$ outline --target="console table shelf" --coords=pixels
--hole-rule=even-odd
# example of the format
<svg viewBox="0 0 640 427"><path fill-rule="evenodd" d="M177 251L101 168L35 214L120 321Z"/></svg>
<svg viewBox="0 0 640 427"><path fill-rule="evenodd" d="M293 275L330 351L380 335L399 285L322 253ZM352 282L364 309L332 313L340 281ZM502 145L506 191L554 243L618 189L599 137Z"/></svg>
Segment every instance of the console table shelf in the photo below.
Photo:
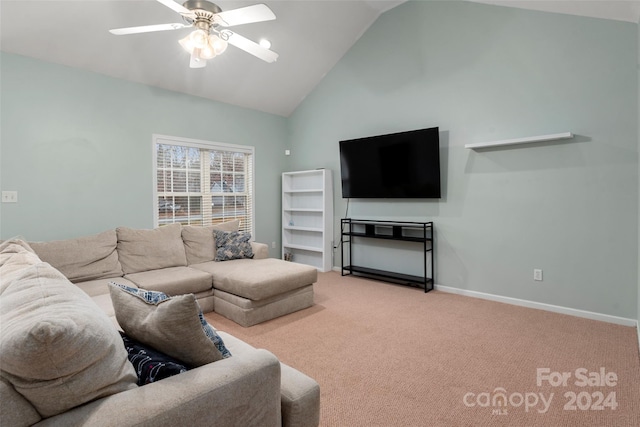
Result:
<svg viewBox="0 0 640 427"><path fill-rule="evenodd" d="M425 240L424 238L418 237L404 236L399 238L392 235L370 235L366 233L357 232L353 232L348 235L355 237L364 237L380 239L395 240L405 241L418 242L424 242Z"/></svg>
<svg viewBox="0 0 640 427"><path fill-rule="evenodd" d="M364 267L350 266L344 266L343 269L352 273L359 273L365 275L382 277L404 282L420 284L423 282L424 278L419 276L396 273L388 271Z"/></svg>
<svg viewBox="0 0 640 427"><path fill-rule="evenodd" d="M388 221L358 220L344 217L341 221L341 254L342 276L350 274L365 276L423 288L425 292L433 290L434 281L433 268L433 222L425 222ZM352 245L356 239L359 244L364 243L367 239L374 239L400 241L419 244L423 252L423 276L413 275L367 267L360 265L353 260ZM345 265L345 255L348 259L348 265Z"/></svg>

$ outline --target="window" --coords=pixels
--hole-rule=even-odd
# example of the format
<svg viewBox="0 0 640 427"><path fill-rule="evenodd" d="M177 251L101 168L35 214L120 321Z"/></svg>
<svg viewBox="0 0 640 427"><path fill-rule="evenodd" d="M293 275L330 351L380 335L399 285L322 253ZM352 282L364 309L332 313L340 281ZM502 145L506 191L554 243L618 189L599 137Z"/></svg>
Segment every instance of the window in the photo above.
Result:
<svg viewBox="0 0 640 427"><path fill-rule="evenodd" d="M155 227L178 222L187 225L206 226L240 218L240 229L254 235L253 182L253 169L254 147L225 144L154 135L153 139L154 157L154 176L155 200L154 213Z"/></svg>

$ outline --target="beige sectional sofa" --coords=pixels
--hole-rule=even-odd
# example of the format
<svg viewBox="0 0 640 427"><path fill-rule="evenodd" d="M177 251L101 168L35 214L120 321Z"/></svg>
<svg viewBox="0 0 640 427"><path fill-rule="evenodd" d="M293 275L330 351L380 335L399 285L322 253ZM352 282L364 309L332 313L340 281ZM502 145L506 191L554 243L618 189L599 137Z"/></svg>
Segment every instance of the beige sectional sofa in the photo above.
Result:
<svg viewBox="0 0 640 427"><path fill-rule="evenodd" d="M131 425L317 426L319 422L319 386L313 379L282 363L268 351L255 348L222 331L218 332L232 356L141 387L135 386L133 367L121 364L126 355L112 342L120 340L108 283L113 281L127 286L163 292L169 295L194 294L203 312L221 309L220 313L246 326L307 307L313 303L312 283L317 279L316 270L311 267L268 258L267 245L251 242L254 258L215 262L216 250L212 229L235 231L238 224L231 222L208 228L171 225L152 230L138 230L123 227L96 235L61 241L17 244L9 240L0 246L0 301L2 320L2 351L0 361L0 424L5 425L56 425L127 426ZM82 348L75 349L65 356L65 350L83 344L91 351L102 346L106 348L98 360L117 360L106 372L115 376L115 385L102 386L92 394L68 385L69 378L79 378L76 368L86 362ZM12 368L35 357L33 352L19 352L35 345L53 352L42 356L70 364L72 373L55 368L62 378L52 378L50 373L29 373L33 366L27 365L26 384L22 367ZM50 411L31 395L39 389L46 398L55 396L54 406L61 402L69 406ZM24 283L45 294L29 299L29 310L24 309ZM89 384L97 384L96 363L92 360ZM43 333L61 346L40 345ZM78 319L66 312L70 306L84 311ZM90 331L104 331L88 339L79 339ZM32 326L20 317L33 313ZM52 307L62 307L62 315L56 314ZM63 386L58 392L52 385Z"/></svg>
<svg viewBox="0 0 640 427"><path fill-rule="evenodd" d="M216 261L216 247L213 230L233 232L238 230L239 220L208 227L186 226L174 224L151 230L122 227L95 235L66 240L29 243L41 259L60 271L72 282L89 294L110 316L114 315L107 285L110 281L173 295L194 293L203 312L215 311L243 326L248 327L313 305L313 284L317 279L317 270L309 266L268 258L268 246L262 243L250 242L253 257L226 261Z"/></svg>

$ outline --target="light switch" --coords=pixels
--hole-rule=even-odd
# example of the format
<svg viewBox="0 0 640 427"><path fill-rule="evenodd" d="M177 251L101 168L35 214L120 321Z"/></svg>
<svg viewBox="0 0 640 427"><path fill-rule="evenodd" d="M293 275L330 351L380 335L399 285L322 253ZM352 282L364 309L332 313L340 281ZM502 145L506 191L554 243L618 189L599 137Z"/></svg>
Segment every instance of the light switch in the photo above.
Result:
<svg viewBox="0 0 640 427"><path fill-rule="evenodd" d="M18 195L17 191L2 191L2 203L17 203L18 199Z"/></svg>

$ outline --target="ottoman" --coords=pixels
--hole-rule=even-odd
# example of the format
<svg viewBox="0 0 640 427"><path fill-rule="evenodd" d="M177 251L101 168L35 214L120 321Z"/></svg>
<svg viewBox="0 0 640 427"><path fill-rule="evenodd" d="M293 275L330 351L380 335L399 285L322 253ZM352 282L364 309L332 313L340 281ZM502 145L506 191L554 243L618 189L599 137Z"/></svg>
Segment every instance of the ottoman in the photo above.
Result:
<svg viewBox="0 0 640 427"><path fill-rule="evenodd" d="M250 326L309 307L313 304L313 283L317 281L317 269L307 265L289 262L273 258L264 259L244 259L229 261L191 265L191 267L205 270L213 276L214 311L219 314L245 327Z"/></svg>

